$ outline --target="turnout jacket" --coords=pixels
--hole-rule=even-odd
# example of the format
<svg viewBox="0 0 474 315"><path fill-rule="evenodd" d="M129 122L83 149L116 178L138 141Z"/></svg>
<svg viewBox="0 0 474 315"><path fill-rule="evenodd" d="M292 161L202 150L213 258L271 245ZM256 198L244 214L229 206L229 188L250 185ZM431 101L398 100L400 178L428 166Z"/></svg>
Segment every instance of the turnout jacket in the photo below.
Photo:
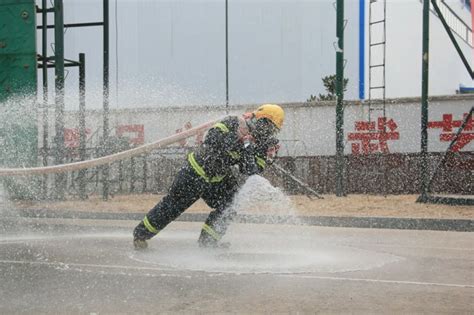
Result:
<svg viewBox="0 0 474 315"><path fill-rule="evenodd" d="M199 146L197 150L188 155L188 162L195 172L203 178L207 183L216 183L221 181L227 176L231 175L231 168L234 164L239 166L240 172L248 174L253 173L261 173L265 169L267 162L267 151L278 143L278 140L272 137L264 138L254 138L250 135L250 131L245 120L236 116L231 116L212 126L207 133L203 143ZM253 171L249 171L249 167L257 168Z"/></svg>

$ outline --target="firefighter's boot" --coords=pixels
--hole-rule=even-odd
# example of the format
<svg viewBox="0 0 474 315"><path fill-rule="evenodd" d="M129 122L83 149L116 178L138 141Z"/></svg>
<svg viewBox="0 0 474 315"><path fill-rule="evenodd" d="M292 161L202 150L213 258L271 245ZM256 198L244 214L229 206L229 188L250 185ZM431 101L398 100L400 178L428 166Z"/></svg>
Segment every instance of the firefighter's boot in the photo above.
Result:
<svg viewBox="0 0 474 315"><path fill-rule="evenodd" d="M220 240L222 236L216 231L213 228L206 224L204 224L203 228L202 228L200 236L198 240L198 243L201 248L219 248L226 249L230 247L230 243L228 242L220 242Z"/></svg>
<svg viewBox="0 0 474 315"><path fill-rule="evenodd" d="M133 232L133 244L135 249L138 250L142 250L147 248L148 247L147 240L151 238L157 234L158 233L151 232L146 226L144 222L145 221L141 221L135 228Z"/></svg>

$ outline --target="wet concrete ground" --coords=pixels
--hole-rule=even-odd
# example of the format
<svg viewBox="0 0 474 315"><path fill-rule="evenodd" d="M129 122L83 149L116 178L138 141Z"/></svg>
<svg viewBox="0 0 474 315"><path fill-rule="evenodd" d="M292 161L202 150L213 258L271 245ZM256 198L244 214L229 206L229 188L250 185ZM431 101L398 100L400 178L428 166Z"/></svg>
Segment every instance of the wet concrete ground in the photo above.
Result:
<svg viewBox="0 0 474 315"><path fill-rule="evenodd" d="M199 313L289 313L470 313L474 312L474 233L427 231L340 228L260 224L234 224L225 238L233 244L229 249L205 250L198 248L196 243L201 223L175 222L150 242L150 248L143 252L134 251L131 246L131 230L136 222L128 221L101 223L78 220L56 221L43 219L36 223L34 231L29 228L26 220L4 222L0 235L0 314L46 314ZM14 230L22 225L25 229L19 233Z"/></svg>

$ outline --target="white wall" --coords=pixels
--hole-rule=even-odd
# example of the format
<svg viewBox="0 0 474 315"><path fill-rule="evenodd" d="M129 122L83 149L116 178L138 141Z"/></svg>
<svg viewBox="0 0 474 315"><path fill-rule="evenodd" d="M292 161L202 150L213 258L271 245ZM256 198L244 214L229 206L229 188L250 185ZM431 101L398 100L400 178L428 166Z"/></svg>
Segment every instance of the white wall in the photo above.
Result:
<svg viewBox="0 0 474 315"><path fill-rule="evenodd" d="M280 155L300 156L335 155L335 108L333 103L322 103L311 105L301 104L283 104L286 114L285 124L279 137L282 144ZM111 111L111 126L134 124L143 124L145 129L145 142L148 143L171 135L188 122L195 126L226 115L223 107L193 108L180 107L182 108L126 110ZM405 99L403 100L391 100L387 105L387 117L395 122L398 127L393 131L399 133L399 139L386 141L390 153L414 153L420 151L420 111L420 99ZM458 121L463 119L463 114L467 114L474 100L473 96L460 96L456 97L440 97L432 99L429 106L429 122L443 121L443 114L451 114L454 120ZM345 153L351 154L351 144L360 142L349 140L349 134L355 132L355 121L368 121L367 107L359 104L347 104L345 111L344 123L345 139ZM443 130L439 128L429 128L429 151L436 152L444 152L450 143L439 140ZM94 131L98 129L101 134L102 114L97 111L92 111L87 113L87 127ZM68 112L66 119L66 128L77 128L77 112ZM239 115L247 111L255 109L255 106L234 106L230 114ZM474 152L474 140L461 150ZM53 136L54 121L51 117L50 126L50 135ZM41 124L39 121L39 134L42 135ZM451 134L455 133L458 128L452 128ZM373 116L375 121L381 114ZM193 144L195 140L190 140L189 145ZM379 141L371 141L376 145Z"/></svg>

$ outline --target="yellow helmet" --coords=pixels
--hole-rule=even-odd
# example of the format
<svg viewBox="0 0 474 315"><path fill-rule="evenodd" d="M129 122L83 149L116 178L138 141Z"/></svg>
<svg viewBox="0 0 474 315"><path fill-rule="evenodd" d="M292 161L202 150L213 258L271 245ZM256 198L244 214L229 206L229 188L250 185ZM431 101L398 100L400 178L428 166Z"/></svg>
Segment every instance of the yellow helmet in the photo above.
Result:
<svg viewBox="0 0 474 315"><path fill-rule="evenodd" d="M254 112L254 113L257 120L261 118L266 118L269 119L279 130L282 127L285 115L283 110L279 105L271 104L265 104L261 106Z"/></svg>

